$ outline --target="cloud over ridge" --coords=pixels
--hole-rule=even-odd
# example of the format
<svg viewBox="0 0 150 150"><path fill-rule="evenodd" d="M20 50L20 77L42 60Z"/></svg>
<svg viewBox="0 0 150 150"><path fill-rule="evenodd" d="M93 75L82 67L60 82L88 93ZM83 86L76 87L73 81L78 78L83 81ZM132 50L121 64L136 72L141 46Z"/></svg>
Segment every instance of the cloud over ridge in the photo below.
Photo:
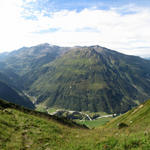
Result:
<svg viewBox="0 0 150 150"><path fill-rule="evenodd" d="M119 7L111 7L108 9L103 9L95 7L85 8L79 11L75 10L69 10L65 9L54 11L42 10L38 11L33 7L37 0L12 0L10 4L10 0L5 0L5 2L0 2L0 18L2 23L0 25L0 37L1 41L4 41L0 45L0 50L11 50L19 48L23 46L30 46L42 43L49 42L47 43L63 46L88 45L99 45L114 49L127 54L132 54L141 56L145 56L150 55L150 34L149 30L150 26L150 9L147 7L140 7L132 4L126 5ZM30 8L30 10L27 9Z"/></svg>

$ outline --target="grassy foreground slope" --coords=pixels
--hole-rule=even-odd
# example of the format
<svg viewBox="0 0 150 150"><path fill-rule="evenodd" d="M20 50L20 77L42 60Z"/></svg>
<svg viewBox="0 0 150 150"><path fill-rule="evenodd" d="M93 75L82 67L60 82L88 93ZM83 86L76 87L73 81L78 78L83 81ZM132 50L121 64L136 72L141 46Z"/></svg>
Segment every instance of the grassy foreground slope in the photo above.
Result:
<svg viewBox="0 0 150 150"><path fill-rule="evenodd" d="M150 148L150 108L150 100L147 101L124 114L112 120L105 126L105 130L111 130L111 134L115 135L113 136L119 138L120 145L124 144L124 149L130 149L149 150Z"/></svg>
<svg viewBox="0 0 150 150"><path fill-rule="evenodd" d="M118 127L116 126L120 123L125 123L129 128L133 128L133 130L137 131L139 128L139 130L143 130L147 128L148 129L144 131L150 131L149 127L150 119L150 100L147 101L131 110L117 118L112 120L107 126L110 127L114 127L112 128Z"/></svg>
<svg viewBox="0 0 150 150"><path fill-rule="evenodd" d="M150 150L150 145L149 141L150 139L149 126L150 121L147 114L150 113L147 108L147 113L143 113L143 123L134 122L132 126L125 127L119 130L115 123L119 123L123 121L123 117L128 115L126 114L116 119L107 125L106 128L102 128L91 130L86 129L65 120L56 118L52 118L52 116L26 109L10 103L6 102L0 100L0 149L5 150L10 150L8 149L17 150L124 150L133 149L139 150L143 149L144 150ZM148 107L150 102L146 102L141 109ZM141 113L139 112L136 117L140 119ZM136 129L134 128L139 125L140 126ZM140 125L144 125L142 127Z"/></svg>
<svg viewBox="0 0 150 150"><path fill-rule="evenodd" d="M80 141L81 137L85 137L87 129L70 121L70 122L64 119L62 119L45 114L26 109L17 105L13 104L0 100L0 149L14 149L12 150L31 149L35 150L46 149L75 149L75 147L78 147L78 143L80 143Z"/></svg>

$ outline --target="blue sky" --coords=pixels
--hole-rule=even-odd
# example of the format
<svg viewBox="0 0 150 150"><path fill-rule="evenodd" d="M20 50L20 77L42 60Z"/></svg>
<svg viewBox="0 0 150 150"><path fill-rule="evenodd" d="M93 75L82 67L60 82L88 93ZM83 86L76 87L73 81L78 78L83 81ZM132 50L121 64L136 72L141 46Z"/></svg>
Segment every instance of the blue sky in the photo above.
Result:
<svg viewBox="0 0 150 150"><path fill-rule="evenodd" d="M29 1L28 5L22 6L26 8L26 10L33 12L33 11L37 11L41 12L44 10L46 11L45 15L49 15L50 12L56 12L62 10L68 10L70 11L75 10L78 12L79 12L86 8L89 9L94 8L104 10L108 10L113 7L121 7L129 5L134 5L140 7L149 7L150 5L150 4L149 0L77 0L79 1L75 0L35 0L37 1L31 0L31 1L29 0ZM125 12L121 12L119 13L123 13ZM27 0L23 0L25 1Z"/></svg>
<svg viewBox="0 0 150 150"><path fill-rule="evenodd" d="M32 5L33 4L35 8L39 10L42 9L46 9L50 11L63 10L63 9L72 10L76 9L77 11L81 11L82 9L87 8L95 7L95 6L100 8L109 9L111 7L118 7L130 4L134 4L138 6L146 6L150 5L150 4L149 0L37 0L35 4L35 1L32 1L28 2Z"/></svg>
<svg viewBox="0 0 150 150"><path fill-rule="evenodd" d="M141 56L146 57L150 56L150 11L150 0L79 0L27 0L0 0L0 18L1 22L0 27L0 37L1 41L0 48L0 52L9 51L17 49L24 46L31 46L47 42L53 45L67 46L86 45L98 45L102 46L122 52L128 54Z"/></svg>

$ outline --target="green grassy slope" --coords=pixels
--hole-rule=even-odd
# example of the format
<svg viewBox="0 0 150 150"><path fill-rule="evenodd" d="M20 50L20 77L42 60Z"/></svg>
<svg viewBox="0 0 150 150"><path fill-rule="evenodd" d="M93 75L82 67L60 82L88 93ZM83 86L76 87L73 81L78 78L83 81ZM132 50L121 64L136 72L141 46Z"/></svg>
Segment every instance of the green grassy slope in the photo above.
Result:
<svg viewBox="0 0 150 150"><path fill-rule="evenodd" d="M147 101L124 114L110 121L105 127L103 134L105 133L108 137L108 135L112 135L114 139L119 139L119 143L115 146L116 149L135 150L149 150L150 148L150 142L149 144L150 137L150 100Z"/></svg>
<svg viewBox="0 0 150 150"><path fill-rule="evenodd" d="M0 100L0 149L7 149L5 150L12 149L18 150L25 149L47 149L45 148L54 149L75 149L77 142L79 142L79 134L81 130L85 135L82 135L85 137L87 129L83 126L77 125L77 124L63 118L59 118L48 115L43 113L35 112L36 111L26 109L17 105L13 104Z"/></svg>
<svg viewBox="0 0 150 150"><path fill-rule="evenodd" d="M141 128L138 130L142 130L146 128L146 126L149 131L148 127L150 122L150 100L147 101L137 107L135 107L135 108L120 116L110 122L107 126L110 127L117 128L118 124L120 123L124 123L128 125L130 129L131 128L135 128L135 131L139 129L137 128Z"/></svg>
<svg viewBox="0 0 150 150"><path fill-rule="evenodd" d="M150 113L147 108L147 113L143 111L140 111L137 116L139 120L142 113L143 119L143 125L138 122L134 122L134 125L120 129L116 128L116 126L113 122L117 121L118 123L120 116L117 120L112 121L112 126L107 125L106 128L102 128L91 130L83 128L71 122L60 120L57 118L52 118L52 116L26 109L17 105L6 102L0 100L0 149L5 150L11 149L18 150L25 150L23 149L30 150L135 150L150 150L150 145L149 141L150 137L150 131L148 130L150 126L150 121L148 117ZM148 105L148 106L144 106L140 109L144 108L149 107L149 102L144 105ZM136 129L137 124L140 128ZM134 117L131 117L133 121Z"/></svg>

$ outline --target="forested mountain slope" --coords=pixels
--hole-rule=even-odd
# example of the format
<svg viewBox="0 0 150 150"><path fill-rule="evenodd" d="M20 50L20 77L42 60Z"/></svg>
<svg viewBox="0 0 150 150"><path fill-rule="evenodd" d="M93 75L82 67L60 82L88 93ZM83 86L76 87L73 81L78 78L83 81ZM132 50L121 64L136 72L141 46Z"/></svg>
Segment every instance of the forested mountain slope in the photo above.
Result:
<svg viewBox="0 0 150 150"><path fill-rule="evenodd" d="M0 98L3 99L4 99L10 102L23 106L27 108L33 109L35 108L33 104L22 92L18 91L15 89L10 87L6 84L0 81Z"/></svg>
<svg viewBox="0 0 150 150"><path fill-rule="evenodd" d="M100 46L78 47L64 47L54 46L47 44L43 44L31 47L26 47L4 55L1 63L6 64L0 66L4 74L7 70L11 70L12 73L7 73L9 77L13 75L13 85L19 87L20 90L25 90L28 94L36 97L36 104L42 104L47 107L59 107L67 109L82 111L101 111L109 113L116 113L125 112L140 103L149 98L150 98L150 61L134 56L125 55L109 49Z"/></svg>
<svg viewBox="0 0 150 150"><path fill-rule="evenodd" d="M55 106L81 111L102 111L110 113L115 113L124 112L130 109L134 106L150 97L149 88L150 90L150 62L134 56L129 56L97 46L88 47L75 48L66 53L52 62L44 65L40 68L40 72L36 72L37 74L43 71L44 73L38 76L37 80L34 81L28 89L29 93L37 97L37 104L42 102L45 106L50 107Z"/></svg>

